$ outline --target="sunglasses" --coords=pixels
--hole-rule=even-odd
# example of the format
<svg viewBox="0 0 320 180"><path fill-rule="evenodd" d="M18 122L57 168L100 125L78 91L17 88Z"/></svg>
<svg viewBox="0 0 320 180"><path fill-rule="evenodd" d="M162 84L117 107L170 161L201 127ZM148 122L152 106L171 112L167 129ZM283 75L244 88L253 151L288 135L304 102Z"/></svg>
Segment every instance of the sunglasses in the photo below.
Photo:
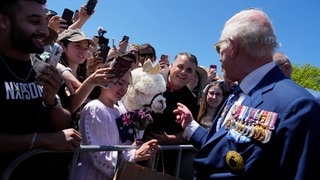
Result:
<svg viewBox="0 0 320 180"><path fill-rule="evenodd" d="M220 54L220 50L221 48L220 47L222 43L227 41L230 39L224 39L226 40L222 40L214 44L214 46L216 50L217 53Z"/></svg>
<svg viewBox="0 0 320 180"><path fill-rule="evenodd" d="M139 56L143 58L148 57L149 58L154 57L154 54L152 53L140 53Z"/></svg>

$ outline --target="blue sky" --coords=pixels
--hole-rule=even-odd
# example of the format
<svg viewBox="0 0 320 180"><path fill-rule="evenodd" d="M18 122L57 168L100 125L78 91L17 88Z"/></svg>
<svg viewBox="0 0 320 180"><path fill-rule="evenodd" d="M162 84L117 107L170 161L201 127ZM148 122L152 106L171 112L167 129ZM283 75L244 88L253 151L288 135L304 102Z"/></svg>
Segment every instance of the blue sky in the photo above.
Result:
<svg viewBox="0 0 320 180"><path fill-rule="evenodd" d="M278 40L281 44L279 51L286 53L294 65L310 64L320 68L320 9L320 0L314 0L219 0L188 0L186 1L174 0L99 0L94 13L82 29L88 37L92 37L97 34L97 28L101 26L108 31L104 36L110 39L109 46L113 37L116 43L125 35L130 36L130 43L149 43L155 47L158 59L163 54L168 54L172 63L175 55L181 52L190 52L197 56L200 65L208 67L211 64L217 64L219 73L221 70L218 55L213 47L214 42L218 41L222 29L225 22L235 13L243 9L254 7L264 10L269 16L273 23ZM78 9L81 5L86 3L87 0L47 0L47 7L56 11L60 16L65 7L74 10Z"/></svg>

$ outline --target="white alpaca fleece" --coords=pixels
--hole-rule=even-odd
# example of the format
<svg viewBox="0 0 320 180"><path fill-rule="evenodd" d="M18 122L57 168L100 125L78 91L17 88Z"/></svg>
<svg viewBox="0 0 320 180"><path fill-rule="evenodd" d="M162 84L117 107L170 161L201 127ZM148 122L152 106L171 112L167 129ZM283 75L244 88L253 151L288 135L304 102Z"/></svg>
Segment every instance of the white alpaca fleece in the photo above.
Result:
<svg viewBox="0 0 320 180"><path fill-rule="evenodd" d="M151 110L158 113L162 113L166 107L165 98L161 95L166 89L166 83L163 77L160 73L151 74L144 72L142 66L131 71L132 77L132 82L128 89L127 94L123 97L122 101L127 110L130 111L140 109L145 109Z"/></svg>
<svg viewBox="0 0 320 180"><path fill-rule="evenodd" d="M142 92L149 95L152 94L157 94L161 92L162 94L166 89L166 83L163 77L160 73L156 74L149 74L145 72L143 72L141 68L137 68L132 71L132 84L134 88L135 89L140 92Z"/></svg>

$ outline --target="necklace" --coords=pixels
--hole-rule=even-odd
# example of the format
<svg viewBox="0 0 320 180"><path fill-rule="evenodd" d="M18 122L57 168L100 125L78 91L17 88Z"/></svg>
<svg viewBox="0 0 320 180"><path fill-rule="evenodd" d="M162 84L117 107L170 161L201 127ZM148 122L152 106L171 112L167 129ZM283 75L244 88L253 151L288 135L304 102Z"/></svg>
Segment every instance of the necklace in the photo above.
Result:
<svg viewBox="0 0 320 180"><path fill-rule="evenodd" d="M24 81L28 80L32 72L32 68L33 69L31 65L28 75L24 78L22 78L18 76L14 73L6 62L0 54L0 58L3 63L8 70L15 78L21 80L19 81Z"/></svg>

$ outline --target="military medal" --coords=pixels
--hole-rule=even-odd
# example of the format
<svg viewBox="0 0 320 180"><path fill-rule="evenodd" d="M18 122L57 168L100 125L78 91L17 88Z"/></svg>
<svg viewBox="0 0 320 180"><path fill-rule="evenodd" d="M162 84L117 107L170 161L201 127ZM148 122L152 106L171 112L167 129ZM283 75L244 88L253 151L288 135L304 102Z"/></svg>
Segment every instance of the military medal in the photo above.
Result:
<svg viewBox="0 0 320 180"><path fill-rule="evenodd" d="M226 155L226 162L231 170L236 172L240 172L243 171L244 167L244 161L242 157L238 152L234 151L229 151Z"/></svg>
<svg viewBox="0 0 320 180"><path fill-rule="evenodd" d="M232 108L232 113L228 120L225 121L225 128L229 130L229 134L231 138L235 139L237 142L242 141L246 138L241 136L246 136L247 139L250 138L263 143L268 143L271 138L272 132L274 129L275 122L277 121L278 114L270 111L249 107L241 105L234 105Z"/></svg>
<svg viewBox="0 0 320 180"><path fill-rule="evenodd" d="M271 137L271 131L267 130L265 130L265 137L262 141L262 143L265 143L269 141Z"/></svg>
<svg viewBox="0 0 320 180"><path fill-rule="evenodd" d="M233 124L233 119L231 118L227 120L225 126L227 129L230 129Z"/></svg>

